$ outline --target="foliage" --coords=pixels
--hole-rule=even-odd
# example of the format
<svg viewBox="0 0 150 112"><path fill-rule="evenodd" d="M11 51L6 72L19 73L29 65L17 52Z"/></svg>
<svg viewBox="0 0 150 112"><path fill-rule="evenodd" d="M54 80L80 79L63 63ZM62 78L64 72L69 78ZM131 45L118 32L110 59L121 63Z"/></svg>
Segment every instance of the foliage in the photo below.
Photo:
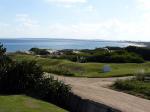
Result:
<svg viewBox="0 0 150 112"><path fill-rule="evenodd" d="M120 80L116 81L114 85L112 86L115 87L117 89L128 92L128 93L139 96L150 99L150 82L147 82L135 79L130 79L126 80Z"/></svg>
<svg viewBox="0 0 150 112"><path fill-rule="evenodd" d="M65 102L66 98L68 98L71 88L70 89L69 85L65 85L63 82L56 80L54 80L54 77L50 76L45 76L48 78L45 78L45 79L40 82L42 83L37 83L37 85L35 87L35 92L38 96L39 97L47 101L49 101L62 106L66 106L63 103Z"/></svg>
<svg viewBox="0 0 150 112"><path fill-rule="evenodd" d="M140 47L132 46L128 46L130 47L126 47L125 50L129 52L133 52L139 55L146 60L150 60L150 48L146 47Z"/></svg>
<svg viewBox="0 0 150 112"><path fill-rule="evenodd" d="M25 94L40 98L44 99L48 101L52 101L53 103L60 104L64 104L61 102L63 102L70 92L70 87L62 82L54 79L54 78L50 76L48 77L43 75L43 70L36 61L27 60L21 61L16 61L12 60L8 62L3 60L4 64L1 64L0 69L0 93L7 94ZM1 56L6 57L7 57L4 52Z"/></svg>
<svg viewBox="0 0 150 112"><path fill-rule="evenodd" d="M137 54L133 52L129 52L123 49L124 48L113 47L110 47L106 48L97 48L93 50L87 50L89 49L81 50L80 51L80 52L76 54L71 53L60 55L62 56L57 57L53 57L53 58L58 59L66 59L71 61L83 63L88 62L94 62L111 63L143 63L144 61L142 57L141 57ZM115 50L112 50L113 48ZM111 50L109 50L110 48Z"/></svg>
<svg viewBox="0 0 150 112"><path fill-rule="evenodd" d="M52 101L54 103L63 102L60 98L60 97L63 98L68 95L70 91L70 87L69 86L64 84L63 82L56 80L50 76L51 77L44 77L42 68L34 61L24 61L22 62L13 62L11 66L8 69L7 67L7 72L3 73L5 74L0 74L0 93L15 94L25 93L30 95L39 97L48 101Z"/></svg>
<svg viewBox="0 0 150 112"><path fill-rule="evenodd" d="M124 48L118 47L114 47L109 46L105 47L112 51L113 49L113 51L116 50L114 51L119 50L124 50Z"/></svg>
<svg viewBox="0 0 150 112"><path fill-rule="evenodd" d="M0 46L0 56L4 55L6 51L6 47L5 49L1 43Z"/></svg>
<svg viewBox="0 0 150 112"><path fill-rule="evenodd" d="M125 81L121 80L117 80L114 85L117 89L126 90L132 90L134 87L134 85L133 85L131 80L127 80Z"/></svg>
<svg viewBox="0 0 150 112"><path fill-rule="evenodd" d="M49 55L50 53L45 49L33 48L32 48L28 51L30 51L37 55Z"/></svg>
<svg viewBox="0 0 150 112"><path fill-rule="evenodd" d="M36 83L39 83L40 79L42 78L43 72L40 66L35 63L37 62L33 61L29 62L25 61L21 62L12 62L9 67L8 67L6 71L8 72L2 73L0 75L0 90L1 92L12 93L17 93L24 92L28 91L28 90L33 88Z"/></svg>
<svg viewBox="0 0 150 112"><path fill-rule="evenodd" d="M7 71L7 70L10 66L11 59L7 56L6 56L5 52L6 54L6 48L2 47L4 46L0 44L0 75L4 75Z"/></svg>
<svg viewBox="0 0 150 112"><path fill-rule="evenodd" d="M99 54L94 55L87 57L87 62L100 62L115 63L141 63L145 61L140 57L137 55L133 53L129 53L124 51L117 51L115 52L111 52Z"/></svg>
<svg viewBox="0 0 150 112"><path fill-rule="evenodd" d="M33 60L37 62L37 63L41 65L44 71L44 72L55 73L58 71L59 72L65 70L63 71L68 71L70 73L74 75L72 76L85 77L115 77L126 76L130 76L134 74L140 69L144 69L146 74L150 72L150 67L149 69L150 63L150 62L140 63L142 64L134 63L84 63L74 62L66 60L60 59L53 59L50 57L44 58L33 55L14 54L11 54L10 57L15 60L18 61L25 61L23 60L29 61ZM105 65L109 65L111 67L112 71L107 73L103 73L102 70ZM64 72L61 73L57 75L65 75Z"/></svg>

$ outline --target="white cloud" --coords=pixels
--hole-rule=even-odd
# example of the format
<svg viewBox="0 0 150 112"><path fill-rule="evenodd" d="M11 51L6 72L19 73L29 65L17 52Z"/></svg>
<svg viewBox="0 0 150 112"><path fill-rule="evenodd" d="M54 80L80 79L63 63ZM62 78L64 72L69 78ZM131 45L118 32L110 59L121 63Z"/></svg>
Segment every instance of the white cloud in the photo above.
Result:
<svg viewBox="0 0 150 112"><path fill-rule="evenodd" d="M136 0L137 6L137 8L144 10L150 10L150 0Z"/></svg>
<svg viewBox="0 0 150 112"><path fill-rule="evenodd" d="M23 25L24 26L29 27L33 26L31 27L37 27L38 25L38 21L31 19L29 15L25 14L17 14L16 17L16 21Z"/></svg>
<svg viewBox="0 0 150 112"><path fill-rule="evenodd" d="M96 11L95 7L91 5L90 5L86 7L85 11L89 12L93 12Z"/></svg>
<svg viewBox="0 0 150 112"><path fill-rule="evenodd" d="M86 0L45 0L52 3L54 3L67 4L71 4L82 3L86 3L88 1Z"/></svg>
<svg viewBox="0 0 150 112"><path fill-rule="evenodd" d="M66 7L64 8L69 8L79 4L82 4L87 3L87 0L44 0L50 3L54 4L60 7L61 6Z"/></svg>
<svg viewBox="0 0 150 112"><path fill-rule="evenodd" d="M119 21L118 19L112 19L110 20L103 21L101 22L85 23L71 24L68 25L64 24L56 24L50 25L50 26L47 31L47 35L49 31L50 36L51 35L54 35L58 37L72 38L85 39L99 39L116 40L123 40L121 39L128 40L134 40L135 38L130 38L132 37L132 36L134 37L136 34L138 30L138 27L133 24L131 24ZM129 38L127 38L128 36Z"/></svg>
<svg viewBox="0 0 150 112"><path fill-rule="evenodd" d="M36 33L39 29L40 26L39 25L38 21L31 19L31 17L29 15L25 14L17 14L16 17L16 21L17 23L16 28L16 32L19 34L23 34L21 35L26 34L31 35L36 34Z"/></svg>
<svg viewBox="0 0 150 112"><path fill-rule="evenodd" d="M150 31L149 33L150 26L150 22L149 17L150 19L150 13L144 13L141 18L141 21L137 22L138 21L123 21L119 19L115 18L111 18L107 20L94 22L82 22L70 24L54 23L47 25L42 25L41 22L39 22L31 17L27 14L17 14L15 20L15 25L10 23L7 24L5 23L0 22L0 32L1 36L12 37L22 37L20 36L27 37L55 37L83 39L98 39L117 40L150 40Z"/></svg>

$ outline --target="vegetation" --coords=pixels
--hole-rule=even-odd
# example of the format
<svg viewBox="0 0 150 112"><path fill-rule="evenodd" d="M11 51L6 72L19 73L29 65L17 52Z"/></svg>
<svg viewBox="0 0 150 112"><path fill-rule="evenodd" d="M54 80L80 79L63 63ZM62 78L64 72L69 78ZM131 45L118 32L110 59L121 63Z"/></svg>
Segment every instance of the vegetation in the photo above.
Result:
<svg viewBox="0 0 150 112"><path fill-rule="evenodd" d="M33 48L32 48L28 51L32 52L37 55L49 55L50 53L45 49Z"/></svg>
<svg viewBox="0 0 150 112"><path fill-rule="evenodd" d="M52 73L56 74L61 75L73 76L86 77L116 77L125 76L129 76L134 74L141 69L144 69L146 73L149 73L150 71L150 67L149 69L150 63L150 62L143 63L139 64L133 63L118 63L120 64L112 63L86 63L74 62L66 60L61 59L53 59L49 57L45 58L44 58L37 56L31 55L15 54L11 54L10 57L15 60L18 61L29 60L27 61L33 60L37 61L38 64L42 65L43 70L46 72ZM107 73L104 73L102 70L104 66L105 65L109 65L111 68L113 70Z"/></svg>
<svg viewBox="0 0 150 112"><path fill-rule="evenodd" d="M31 52L37 55L48 55L55 59L66 59L74 62L78 62L83 63L90 62L113 63L142 63L146 60L150 60L149 58L150 56L146 54L150 54L150 50L149 48L130 46L125 48L115 47L97 48L92 50L90 49L77 50L69 49L59 50L55 55L55 53L50 54L46 49L32 48L30 49L30 53Z"/></svg>
<svg viewBox="0 0 150 112"><path fill-rule="evenodd" d="M70 92L70 87L62 82L54 79L52 76L44 76L43 74L43 70L40 65L35 62L37 61L29 61L23 60L18 62L18 61L13 60L5 54L6 50L2 50L4 49L2 45L0 48L1 55L0 53L0 58L2 63L0 63L0 94L24 94L39 98L62 106L65 106L64 103L65 100L68 96Z"/></svg>
<svg viewBox="0 0 150 112"><path fill-rule="evenodd" d="M132 79L124 80L120 80L116 81L114 85L113 86L114 88L119 90L124 91L128 93L142 97L149 99L150 99L150 75L148 74L143 74L139 73L141 74L136 75L136 77Z"/></svg>
<svg viewBox="0 0 150 112"><path fill-rule="evenodd" d="M133 52L139 55L144 59L150 61L150 48L146 47L140 47L130 46L124 49L129 52Z"/></svg>
<svg viewBox="0 0 150 112"><path fill-rule="evenodd" d="M50 103L49 103L39 100L26 96L22 95L6 95L8 96L1 95L0 98L0 112L68 112L64 110Z"/></svg>
<svg viewBox="0 0 150 112"><path fill-rule="evenodd" d="M1 72L0 77L0 92L3 93L3 92L6 93L23 93L29 91L29 90L34 88L36 84L40 82L42 79L43 72L40 66L36 64L37 63L33 61L29 62L23 61L25 62L20 62L16 63L16 62L9 63L9 66L5 65L7 66L4 72Z"/></svg>
<svg viewBox="0 0 150 112"><path fill-rule="evenodd" d="M108 47L110 46L103 48L97 48L92 50L90 49L77 50L69 49L59 50L57 54L59 55L52 55L52 58L59 59L66 59L75 62L85 63L88 62L108 63L143 63L145 61L150 61L150 49L149 47L145 47L129 46L124 48L116 47ZM51 55L46 49L32 48L29 50L31 51L35 54L40 55Z"/></svg>
<svg viewBox="0 0 150 112"><path fill-rule="evenodd" d="M53 58L58 59L65 59L75 62L85 63L86 62L96 62L100 63L98 62L105 63L143 63L144 61L143 57L142 57L138 54L135 52L127 52L129 51L123 48L115 47L109 47L107 48L97 48L93 50L86 49L82 50L78 50L80 51L78 53L74 53L72 49L72 51L70 50L61 51L59 52L63 52L63 55L57 56L53 56Z"/></svg>

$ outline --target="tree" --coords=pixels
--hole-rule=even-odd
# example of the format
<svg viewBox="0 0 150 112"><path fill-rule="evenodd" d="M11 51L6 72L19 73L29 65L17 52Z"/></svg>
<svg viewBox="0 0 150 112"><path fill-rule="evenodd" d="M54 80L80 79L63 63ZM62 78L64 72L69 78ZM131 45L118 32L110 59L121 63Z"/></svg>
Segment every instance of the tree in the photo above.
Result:
<svg viewBox="0 0 150 112"><path fill-rule="evenodd" d="M4 75L7 71L7 70L10 66L10 62L13 61L5 54L6 52L6 47L5 49L1 43L0 46L0 75Z"/></svg>
<svg viewBox="0 0 150 112"><path fill-rule="evenodd" d="M6 51L6 47L5 49L1 43L0 46L0 56L4 55Z"/></svg>

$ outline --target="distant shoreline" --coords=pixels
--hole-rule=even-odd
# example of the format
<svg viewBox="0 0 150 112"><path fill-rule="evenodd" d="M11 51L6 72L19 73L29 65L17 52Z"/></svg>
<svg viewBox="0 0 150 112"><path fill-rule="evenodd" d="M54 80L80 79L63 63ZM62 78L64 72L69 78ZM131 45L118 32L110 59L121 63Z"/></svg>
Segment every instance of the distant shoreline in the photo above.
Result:
<svg viewBox="0 0 150 112"><path fill-rule="evenodd" d="M24 51L28 51L31 48L35 47L43 49L52 49L56 50L69 49L90 49L101 48L109 46L116 47L121 47L134 46L143 47L148 46L148 43L140 42L122 41L103 40L92 40L74 39L65 39L43 38L14 38L8 39L8 38L6 39L0 39L0 42L6 47L8 52Z"/></svg>

